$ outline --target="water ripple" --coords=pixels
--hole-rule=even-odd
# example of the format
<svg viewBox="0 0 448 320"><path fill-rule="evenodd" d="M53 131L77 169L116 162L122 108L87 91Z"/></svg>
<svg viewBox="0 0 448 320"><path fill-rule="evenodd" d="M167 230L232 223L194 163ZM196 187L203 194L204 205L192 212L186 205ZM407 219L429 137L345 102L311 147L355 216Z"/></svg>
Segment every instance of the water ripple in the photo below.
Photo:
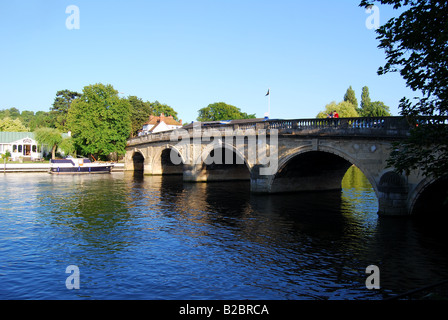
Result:
<svg viewBox="0 0 448 320"><path fill-rule="evenodd" d="M447 277L448 264L443 245L417 230L407 222L379 220L376 214L377 204L375 195L369 184L345 186L342 193L329 193L259 196L250 194L247 184L183 184L181 179L174 177L134 177L121 174L98 176L77 176L57 177L45 174L9 174L0 177L0 187L5 191L0 194L0 298L5 299L311 299L380 299L383 293L396 293L424 282L429 278ZM383 269L384 291L372 292L365 288L365 268L371 264L379 264ZM80 270L81 290L67 290L65 268L76 264Z"/></svg>

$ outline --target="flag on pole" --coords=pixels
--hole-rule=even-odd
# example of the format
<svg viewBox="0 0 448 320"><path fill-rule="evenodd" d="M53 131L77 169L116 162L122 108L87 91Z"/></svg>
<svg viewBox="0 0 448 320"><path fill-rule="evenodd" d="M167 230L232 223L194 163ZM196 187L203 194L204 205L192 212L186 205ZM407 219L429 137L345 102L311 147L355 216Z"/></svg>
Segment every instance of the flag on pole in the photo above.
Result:
<svg viewBox="0 0 448 320"><path fill-rule="evenodd" d="M268 110L267 117L269 117L270 113L270 88L269 88L265 96L268 96Z"/></svg>

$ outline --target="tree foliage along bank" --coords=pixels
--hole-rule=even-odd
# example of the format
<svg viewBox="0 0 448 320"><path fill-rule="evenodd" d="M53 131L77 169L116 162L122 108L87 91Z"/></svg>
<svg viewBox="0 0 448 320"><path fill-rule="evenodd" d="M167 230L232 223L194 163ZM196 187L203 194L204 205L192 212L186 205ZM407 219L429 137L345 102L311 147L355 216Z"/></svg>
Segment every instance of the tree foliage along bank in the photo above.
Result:
<svg viewBox="0 0 448 320"><path fill-rule="evenodd" d="M26 110L21 112L16 107L0 110L0 131L19 132L36 132L38 142L48 145L52 151L52 158L57 147L68 153L86 156L93 155L103 158L111 154L118 155L125 154L123 145L128 138L136 136L143 125L148 120L150 115L159 115L163 113L178 120L178 113L171 107L158 101L153 102L145 101L135 96L131 96L124 98L120 98L117 91L110 85L97 84L84 87L82 93L65 89L58 91L49 112L41 111L35 112ZM71 131L73 138L61 138L60 134Z"/></svg>
<svg viewBox="0 0 448 320"><path fill-rule="evenodd" d="M238 108L232 105L221 102L215 102L217 103L210 104L206 107L202 108L198 111L199 114L197 120L202 122L211 121L233 120L244 119L248 119L255 118L255 114L248 114L242 111Z"/></svg>
<svg viewBox="0 0 448 320"><path fill-rule="evenodd" d="M121 155L125 153L125 149L127 140L131 131L131 107L128 99L121 99L118 95L118 91L114 89L111 85L96 84L84 87L83 91L81 96L73 101L67 115L67 128L69 128L75 145L79 148L82 154L87 154L96 155L104 159L113 154Z"/></svg>
<svg viewBox="0 0 448 320"><path fill-rule="evenodd" d="M0 129L0 131L19 132L34 132L38 128L47 127L56 128L56 119L51 112L39 111L35 112L26 110L20 112L17 108L13 107L12 108L0 110L0 120L3 120Z"/></svg>
<svg viewBox="0 0 448 320"><path fill-rule="evenodd" d="M391 116L389 107L385 105L382 101L377 101L371 102L368 86L364 86L362 89L361 102L360 107L358 107L358 101L354 89L350 86L347 90L342 101L338 103L334 102L334 101L326 105L324 110L318 113L317 118L326 118L332 111L336 111L340 117L370 117Z"/></svg>
<svg viewBox="0 0 448 320"><path fill-rule="evenodd" d="M149 120L150 115L158 116L162 113L166 116L171 116L178 121L178 113L170 106L157 101L149 102L135 96L119 97L118 92L109 84L105 85L100 83L83 87L82 93L65 89L58 91L49 112L40 111L36 112L26 110L21 112L16 108L0 110L0 131L31 131L37 133L38 141L49 146L54 158L57 147L67 153L85 156L93 155L96 159L101 158L116 157L124 154L127 139L137 136L144 123ZM237 107L220 102L212 104L200 110L202 121L241 119L255 118L254 114L250 115L243 112ZM71 131L71 138L61 138L60 134Z"/></svg>
<svg viewBox="0 0 448 320"><path fill-rule="evenodd" d="M143 124L148 121L150 115L160 116L162 113L166 116L172 116L178 122L178 113L171 107L169 105L163 104L156 100L155 102L144 102L142 99L135 96L129 96L127 99L130 104L131 120L131 129L130 138L134 137L138 135L138 131L142 129Z"/></svg>
<svg viewBox="0 0 448 320"><path fill-rule="evenodd" d="M62 138L62 132L57 129L51 128L39 128L34 132L36 141L40 143L48 146L51 150L51 158L54 159L56 158L56 151L58 147L67 153L71 153L75 151L72 143L72 139L68 137Z"/></svg>
<svg viewBox="0 0 448 320"><path fill-rule="evenodd" d="M391 18L383 25L376 30L379 43L378 48L383 49L386 55L386 63L378 69L378 75L397 72L404 78L408 87L422 95L411 100L406 97L402 98L399 106L401 115L406 116L413 128L409 138L395 145L394 151L389 160L389 165L400 171L408 172L412 169L421 168L426 175L438 178L448 174L448 130L444 117L448 117L448 2L433 0L362 0L359 6L367 8L375 2L385 5L390 5L395 9L400 9L401 13L396 17ZM419 116L432 116L434 121L424 124L420 123Z"/></svg>

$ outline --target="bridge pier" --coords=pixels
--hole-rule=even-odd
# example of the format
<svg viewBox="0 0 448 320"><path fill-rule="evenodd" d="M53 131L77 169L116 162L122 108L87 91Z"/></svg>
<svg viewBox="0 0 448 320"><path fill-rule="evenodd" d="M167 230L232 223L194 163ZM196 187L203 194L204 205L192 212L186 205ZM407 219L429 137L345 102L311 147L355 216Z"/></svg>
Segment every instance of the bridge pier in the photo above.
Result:
<svg viewBox="0 0 448 320"><path fill-rule="evenodd" d="M389 171L382 175L376 187L376 192L378 200L378 214L382 216L404 216L409 214L408 203L408 184L405 178L393 171Z"/></svg>
<svg viewBox="0 0 448 320"><path fill-rule="evenodd" d="M200 172L200 169L198 165L185 165L184 163L183 168L183 181L186 182L204 182L207 180L203 177L200 177L200 174L197 173Z"/></svg>
<svg viewBox="0 0 448 320"><path fill-rule="evenodd" d="M202 182L225 181L240 181L249 180L250 176L248 171L245 165L241 166L229 166L226 169L225 166L209 167L205 165L202 164L193 166L189 165L184 165L183 172L183 182Z"/></svg>
<svg viewBox="0 0 448 320"><path fill-rule="evenodd" d="M407 207L407 195L397 194L389 194L385 195L380 195L378 198L378 216L405 216L409 214Z"/></svg>
<svg viewBox="0 0 448 320"><path fill-rule="evenodd" d="M264 167L261 165L254 165L250 173L250 188L252 193L270 193L270 184L273 177L269 175L264 175L260 174L260 169Z"/></svg>

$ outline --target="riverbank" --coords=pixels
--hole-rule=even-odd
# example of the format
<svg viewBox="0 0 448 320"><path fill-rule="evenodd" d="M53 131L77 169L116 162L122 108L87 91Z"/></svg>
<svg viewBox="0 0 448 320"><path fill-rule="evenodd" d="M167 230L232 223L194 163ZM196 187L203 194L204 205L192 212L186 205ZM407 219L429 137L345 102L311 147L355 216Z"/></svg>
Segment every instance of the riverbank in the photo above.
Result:
<svg viewBox="0 0 448 320"><path fill-rule="evenodd" d="M6 163L8 164L4 164L0 165L0 172L6 173L33 172L48 172L50 168L50 164L48 163ZM120 172L124 171L124 163L115 163L112 172Z"/></svg>

